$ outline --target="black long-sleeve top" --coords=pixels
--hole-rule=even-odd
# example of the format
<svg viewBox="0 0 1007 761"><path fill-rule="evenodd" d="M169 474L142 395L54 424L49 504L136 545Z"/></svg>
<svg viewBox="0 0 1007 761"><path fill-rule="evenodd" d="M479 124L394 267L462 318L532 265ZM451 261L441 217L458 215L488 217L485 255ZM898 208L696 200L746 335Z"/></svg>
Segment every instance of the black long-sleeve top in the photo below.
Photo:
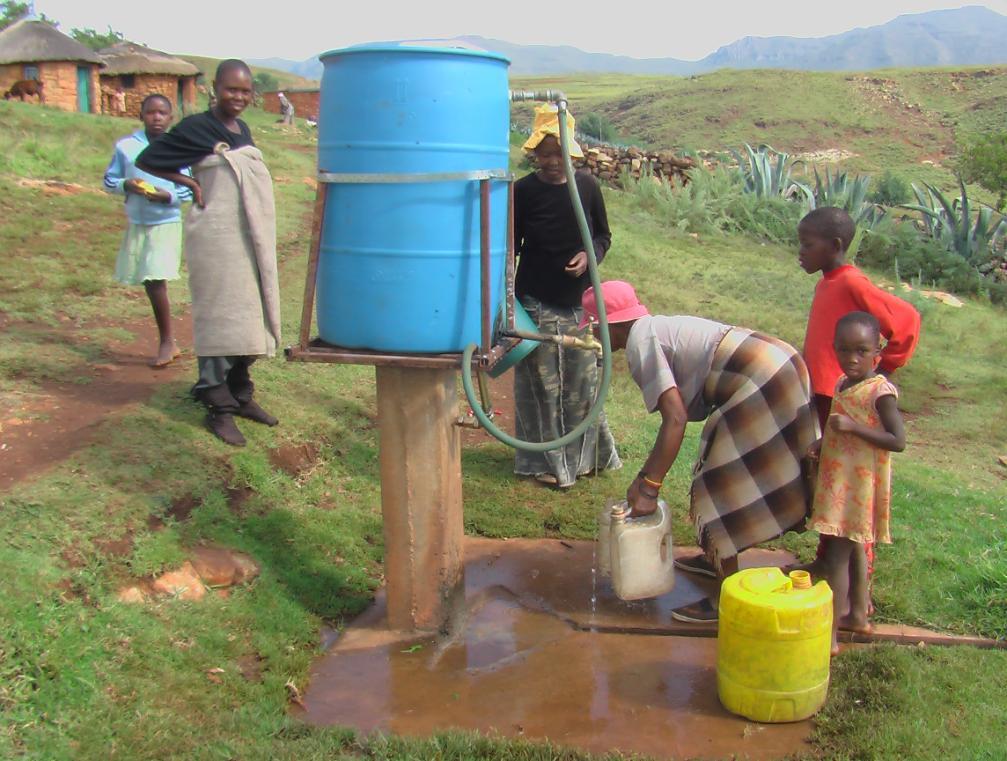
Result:
<svg viewBox="0 0 1007 761"><path fill-rule="evenodd" d="M553 306L580 307L582 294L591 285L588 271L577 278L570 277L564 270L570 259L584 248L566 183L554 185L543 181L534 172L515 182L514 235L518 264L516 278L516 293L518 297L529 295ZM598 262L602 261L611 244L611 234L600 186L595 178L586 171L575 174L577 187L591 233Z"/></svg>
<svg viewBox="0 0 1007 761"><path fill-rule="evenodd" d="M255 144L246 123L237 118L240 133L231 132L210 110L204 112L191 115L184 118L170 130L148 146L137 158L136 164L162 171L178 171L182 168L195 164L207 156L213 154L215 145L221 142L227 143L231 149Z"/></svg>

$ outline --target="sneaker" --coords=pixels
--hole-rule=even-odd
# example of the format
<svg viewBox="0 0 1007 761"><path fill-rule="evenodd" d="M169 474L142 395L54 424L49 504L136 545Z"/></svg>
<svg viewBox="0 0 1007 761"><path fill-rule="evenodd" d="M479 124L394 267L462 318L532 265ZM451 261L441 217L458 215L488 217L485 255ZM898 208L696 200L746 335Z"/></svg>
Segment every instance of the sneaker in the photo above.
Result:
<svg viewBox="0 0 1007 761"><path fill-rule="evenodd" d="M702 553L691 557L679 559L677 558L673 561L674 567L683 571L713 578L718 578L718 572Z"/></svg>
<svg viewBox="0 0 1007 761"><path fill-rule="evenodd" d="M675 620L682 622L700 624L717 622L719 616L717 608L716 609L707 597L697 602L671 610L671 617Z"/></svg>

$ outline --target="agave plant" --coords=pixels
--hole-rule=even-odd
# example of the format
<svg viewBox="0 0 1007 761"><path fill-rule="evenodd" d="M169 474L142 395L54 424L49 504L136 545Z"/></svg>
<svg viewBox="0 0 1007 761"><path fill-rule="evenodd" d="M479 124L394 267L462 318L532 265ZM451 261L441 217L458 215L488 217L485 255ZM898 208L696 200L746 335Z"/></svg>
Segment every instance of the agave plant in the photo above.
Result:
<svg viewBox="0 0 1007 761"><path fill-rule="evenodd" d="M799 162L791 159L788 153L778 151L767 145L760 145L757 150L745 143L747 161L738 151L730 150L739 167L739 172L744 182L745 191L761 197L780 197L791 198L801 196L809 205L814 205L814 194L807 184L791 179L792 168Z"/></svg>
<svg viewBox="0 0 1007 761"><path fill-rule="evenodd" d="M932 184L923 183L923 189L912 183L918 203L902 205L905 208L920 212L928 235L944 244L949 250L958 254L971 263L980 265L990 256L991 247L1007 234L1007 220L1002 216L994 221L994 209L981 205L974 221L964 182L959 178L961 196L952 202Z"/></svg>
<svg viewBox="0 0 1007 761"><path fill-rule="evenodd" d="M870 177L866 175L858 175L852 178L845 172L838 172L833 176L826 167L824 180L815 167L815 186L813 207L832 206L842 208L848 211L860 229L873 229L885 216L884 208L868 200L868 191L870 183Z"/></svg>
<svg viewBox="0 0 1007 761"><path fill-rule="evenodd" d="M824 179L819 173L817 167L813 170L815 174L815 197L818 206L834 206L843 208L849 211L861 208L867 201L868 191L870 183L870 177L866 175L859 175L852 177L845 171L837 171L835 175L831 175L830 170L826 167Z"/></svg>

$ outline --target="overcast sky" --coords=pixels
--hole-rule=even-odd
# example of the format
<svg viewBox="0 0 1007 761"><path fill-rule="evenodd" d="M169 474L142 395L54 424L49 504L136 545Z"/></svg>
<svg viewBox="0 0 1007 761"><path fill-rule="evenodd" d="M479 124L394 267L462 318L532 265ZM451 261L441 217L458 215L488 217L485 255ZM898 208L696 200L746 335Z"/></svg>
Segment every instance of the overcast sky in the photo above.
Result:
<svg viewBox="0 0 1007 761"><path fill-rule="evenodd" d="M226 57L307 59L317 53L349 45L374 41L478 35L521 44L570 45L589 52L696 60L743 36L788 36L817 37L884 23L901 14L981 4L1007 16L1007 0L990 0L980 3L956 3L951 0L850 0L829 4L804 0L657 2L653 0L620 0L604 3L543 2L539 0L504 0L495 7L484 0L375 0L360 2L345 0L287 0L260 2L236 0L164 0L160 2L109 0L36 0L36 10L60 22L64 33L75 27L103 30L109 25L130 39L167 52Z"/></svg>

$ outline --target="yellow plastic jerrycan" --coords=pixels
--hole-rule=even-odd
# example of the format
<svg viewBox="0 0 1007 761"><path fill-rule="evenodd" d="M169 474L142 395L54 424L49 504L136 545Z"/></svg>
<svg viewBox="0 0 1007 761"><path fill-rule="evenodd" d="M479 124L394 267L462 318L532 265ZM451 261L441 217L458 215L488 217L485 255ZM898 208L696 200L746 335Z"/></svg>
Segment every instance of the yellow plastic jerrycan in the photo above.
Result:
<svg viewBox="0 0 1007 761"><path fill-rule="evenodd" d="M720 701L729 711L758 722L785 722L802 720L814 714L826 701L829 678L832 618L832 591L824 580L813 586L806 571L792 571L789 578L777 568L755 568L740 571L723 582L719 606L718 655L717 677Z"/></svg>

